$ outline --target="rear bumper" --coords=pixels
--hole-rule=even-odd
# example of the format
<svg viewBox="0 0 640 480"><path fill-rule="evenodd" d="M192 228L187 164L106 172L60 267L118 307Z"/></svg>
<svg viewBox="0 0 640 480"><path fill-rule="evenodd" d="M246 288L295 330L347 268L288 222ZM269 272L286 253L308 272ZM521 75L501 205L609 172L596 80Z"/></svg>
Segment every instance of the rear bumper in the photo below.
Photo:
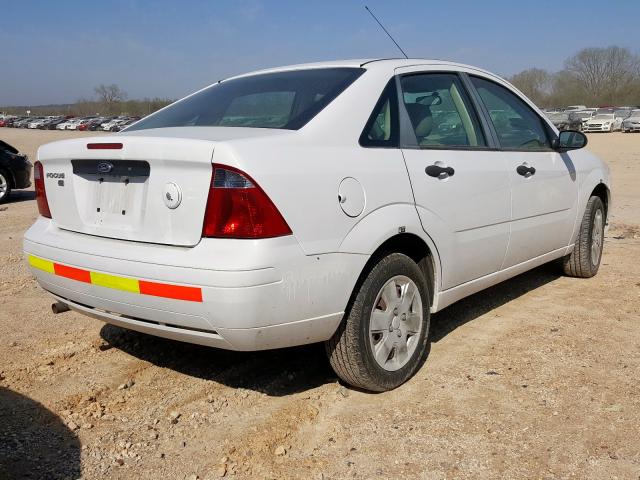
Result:
<svg viewBox="0 0 640 480"><path fill-rule="evenodd" d="M255 241L204 239L195 247L189 248L147 244L102 238L60 230L49 220L41 218L25 233L24 250L26 254L62 265L57 273L51 268L30 268L43 288L79 312L122 327L177 340L235 350L258 350L291 346L322 341L331 337L341 320L352 289L367 259L365 255L343 254L306 256L293 236ZM202 294L181 299L159 296L131 286L136 280L144 284L160 284L186 289L198 289ZM124 279L121 283L100 280L112 276ZM93 275L82 280L85 270Z"/></svg>

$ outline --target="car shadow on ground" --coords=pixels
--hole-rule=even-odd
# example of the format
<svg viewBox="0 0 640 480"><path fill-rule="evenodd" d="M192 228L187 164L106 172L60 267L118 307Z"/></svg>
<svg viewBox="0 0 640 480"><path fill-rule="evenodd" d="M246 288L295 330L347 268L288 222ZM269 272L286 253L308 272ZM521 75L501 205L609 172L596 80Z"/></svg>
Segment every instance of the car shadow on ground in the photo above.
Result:
<svg viewBox="0 0 640 480"><path fill-rule="evenodd" d="M14 203L19 203L21 202L35 200L35 191L31 190L20 190L16 191L12 191L10 195L6 201L3 205L8 205Z"/></svg>
<svg viewBox="0 0 640 480"><path fill-rule="evenodd" d="M164 339L124 329L107 324L101 330L100 335L108 344L129 354L163 368L171 369L190 376L218 382L231 387L251 389L272 396L283 396L311 389L337 380L328 363L323 345L319 344L260 352L232 352ZM547 264L476 294L453 305L432 317L431 342L438 342L455 329L512 300L560 277L558 265Z"/></svg>
<svg viewBox="0 0 640 480"><path fill-rule="evenodd" d="M559 264L553 262L541 266L461 300L448 307L432 316L431 342L436 343L461 326L527 293L553 281L560 277L561 268Z"/></svg>
<svg viewBox="0 0 640 480"><path fill-rule="evenodd" d="M59 417L37 402L6 388L0 387L0 479L5 480L34 478L32 479L44 479L81 478L80 456L81 446L78 438L63 423Z"/></svg>

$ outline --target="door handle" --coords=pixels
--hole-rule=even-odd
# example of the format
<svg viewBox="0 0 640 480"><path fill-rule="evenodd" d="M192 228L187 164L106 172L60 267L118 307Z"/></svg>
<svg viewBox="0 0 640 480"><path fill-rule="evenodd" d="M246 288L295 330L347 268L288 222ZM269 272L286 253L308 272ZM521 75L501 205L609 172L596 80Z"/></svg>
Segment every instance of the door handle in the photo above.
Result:
<svg viewBox="0 0 640 480"><path fill-rule="evenodd" d="M425 170L426 174L432 177L443 179L453 176L456 171L451 167L434 164L426 167Z"/></svg>
<svg viewBox="0 0 640 480"><path fill-rule="evenodd" d="M535 174L536 173L536 169L535 168L530 166L525 162L517 167L516 170L518 174L527 178Z"/></svg>

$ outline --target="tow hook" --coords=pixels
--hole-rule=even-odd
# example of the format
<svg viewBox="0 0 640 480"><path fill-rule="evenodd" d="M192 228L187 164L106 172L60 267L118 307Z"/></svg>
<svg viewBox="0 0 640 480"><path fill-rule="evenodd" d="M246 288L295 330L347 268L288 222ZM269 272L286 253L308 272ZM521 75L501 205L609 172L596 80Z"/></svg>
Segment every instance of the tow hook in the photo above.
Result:
<svg viewBox="0 0 640 480"><path fill-rule="evenodd" d="M66 304L62 302L56 302L51 305L52 311L54 314L58 314L66 312L70 310L69 306Z"/></svg>

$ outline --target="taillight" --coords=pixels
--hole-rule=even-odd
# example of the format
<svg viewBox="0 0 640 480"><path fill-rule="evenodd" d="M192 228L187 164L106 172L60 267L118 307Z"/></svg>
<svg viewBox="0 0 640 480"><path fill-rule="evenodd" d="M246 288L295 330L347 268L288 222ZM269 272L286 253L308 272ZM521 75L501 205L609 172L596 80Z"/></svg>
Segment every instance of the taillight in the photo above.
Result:
<svg viewBox="0 0 640 480"><path fill-rule="evenodd" d="M34 175L36 199L39 212L41 216L48 218L52 218L47 199L44 180L45 177L42 164L37 160L34 165Z"/></svg>
<svg viewBox="0 0 640 480"><path fill-rule="evenodd" d="M287 235L292 233L286 222L276 207L263 190L247 175L239 170L226 166L214 165L211 185L209 191L203 229L203 237L211 237L249 239L269 238Z"/></svg>

